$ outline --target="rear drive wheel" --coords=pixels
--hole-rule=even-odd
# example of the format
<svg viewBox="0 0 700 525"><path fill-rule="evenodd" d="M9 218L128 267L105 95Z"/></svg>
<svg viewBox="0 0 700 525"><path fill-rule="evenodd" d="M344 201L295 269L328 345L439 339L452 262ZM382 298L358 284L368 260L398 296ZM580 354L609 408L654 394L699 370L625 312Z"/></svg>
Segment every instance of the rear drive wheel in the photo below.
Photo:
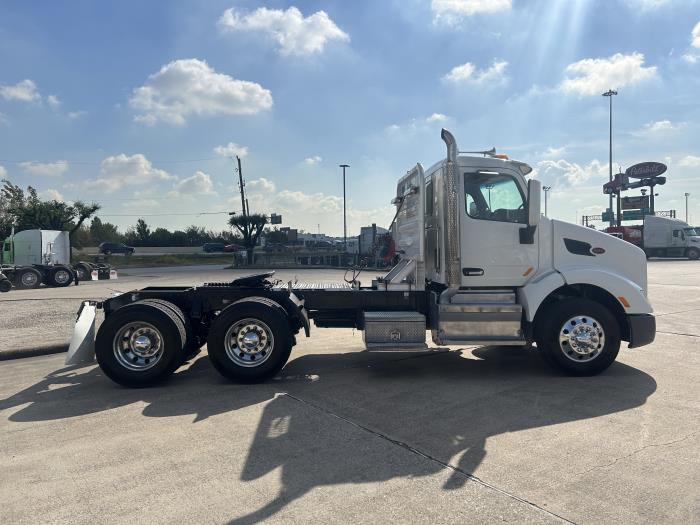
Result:
<svg viewBox="0 0 700 525"><path fill-rule="evenodd" d="M271 305L255 301L245 301L228 306L214 322L207 341L208 353L213 366L224 376L234 381L242 383L253 383L262 382L273 377L283 368L289 357L292 347L293 337L284 310Z"/></svg>
<svg viewBox="0 0 700 525"><path fill-rule="evenodd" d="M687 257L692 260L697 260L700 256L700 249L693 247L692 247L687 250Z"/></svg>
<svg viewBox="0 0 700 525"><path fill-rule="evenodd" d="M33 268L26 268L19 271L16 280L16 286L19 288L31 289L32 288L38 288L41 284L41 273L37 270Z"/></svg>
<svg viewBox="0 0 700 525"><path fill-rule="evenodd" d="M55 267L50 270L48 274L48 282L51 286L58 287L64 287L68 286L73 282L74 276L73 272L69 269L65 267Z"/></svg>
<svg viewBox="0 0 700 525"><path fill-rule="evenodd" d="M92 271L93 267L88 263L82 262L75 265L75 270L77 277L79 281L88 281L92 279Z"/></svg>
<svg viewBox="0 0 700 525"><path fill-rule="evenodd" d="M186 336L183 322L172 310L161 305L144 301L130 304L119 309L106 318L98 331L95 348L97 360L105 375L119 384L130 387L146 387L155 385L170 376L179 365Z"/></svg>
<svg viewBox="0 0 700 525"><path fill-rule="evenodd" d="M185 329L185 343L182 350L181 357L178 367L194 357L200 352L201 348L207 341L200 338L196 333L189 319L177 305L169 301L158 299L149 299L142 301L147 304L156 304L169 309L180 318Z"/></svg>
<svg viewBox="0 0 700 525"><path fill-rule="evenodd" d="M599 303L584 298L566 298L549 306L548 310L542 313L544 320L537 329L537 345L547 363L570 375L585 376L598 374L610 366L614 361L619 351L620 343L620 331L616 320L609 310Z"/></svg>
<svg viewBox="0 0 700 525"><path fill-rule="evenodd" d="M0 279L0 293L3 293L10 292L12 287L12 284L10 280L5 278L1 278L3 279Z"/></svg>

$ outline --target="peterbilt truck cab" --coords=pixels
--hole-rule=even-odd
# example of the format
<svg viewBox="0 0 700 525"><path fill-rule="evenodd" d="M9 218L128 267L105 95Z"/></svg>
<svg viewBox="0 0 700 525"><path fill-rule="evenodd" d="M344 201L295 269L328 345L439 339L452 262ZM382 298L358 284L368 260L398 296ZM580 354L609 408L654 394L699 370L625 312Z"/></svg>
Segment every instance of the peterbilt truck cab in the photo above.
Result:
<svg viewBox="0 0 700 525"><path fill-rule="evenodd" d="M364 286L356 275L344 283L278 282L271 271L226 282L184 287L150 287L82 304L66 363L88 362L95 357L108 378L128 386L148 386L165 379L205 344L212 364L223 375L237 382L259 382L273 377L283 368L301 330L309 338L312 326L361 329L367 350L427 350L427 331L437 347L492 346L534 347L550 365L569 375L594 375L606 369L616 359L622 340L632 349L653 342L656 324L647 295L646 257L642 249L605 233L540 216L541 185L527 164L486 153L480 156L459 153L453 134L443 128L441 136L448 150L445 158L426 170L419 163L398 181L395 197L396 217L390 229L399 261L387 274ZM104 309L105 319L94 338L96 309Z"/></svg>

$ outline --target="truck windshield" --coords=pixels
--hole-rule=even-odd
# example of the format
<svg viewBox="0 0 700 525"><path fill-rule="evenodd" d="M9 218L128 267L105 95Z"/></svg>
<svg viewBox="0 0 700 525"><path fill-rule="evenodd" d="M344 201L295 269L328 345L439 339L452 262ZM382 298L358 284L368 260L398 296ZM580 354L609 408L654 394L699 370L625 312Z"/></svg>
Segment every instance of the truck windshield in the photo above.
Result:
<svg viewBox="0 0 700 525"><path fill-rule="evenodd" d="M514 178L506 173L490 172L464 173L464 179L466 212L471 218L503 222L526 223L527 221L524 197Z"/></svg>
<svg viewBox="0 0 700 525"><path fill-rule="evenodd" d="M683 230L686 236L700 236L700 231L699 233L698 229L692 228L684 228Z"/></svg>

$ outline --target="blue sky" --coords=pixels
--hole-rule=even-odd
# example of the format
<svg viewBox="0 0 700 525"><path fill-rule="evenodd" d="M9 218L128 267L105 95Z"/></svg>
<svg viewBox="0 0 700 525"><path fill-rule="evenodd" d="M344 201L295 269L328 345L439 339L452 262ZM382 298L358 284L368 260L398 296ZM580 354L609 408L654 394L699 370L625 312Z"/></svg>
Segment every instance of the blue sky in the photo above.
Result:
<svg viewBox="0 0 700 525"><path fill-rule="evenodd" d="M220 212L240 209L230 154L241 154L251 210L284 215L284 225L342 235L342 187L340 163L350 164L347 189L349 234L372 222L386 226L393 214L389 204L398 178L419 161L427 167L445 155L438 131L444 126L454 132L461 150L494 147L532 165L544 183L552 186L549 215L574 222L582 213L599 213L606 203L600 188L607 179L607 100L599 95L610 87L620 92L614 100L614 170L651 159L669 164L668 185L661 187L656 209L674 208L684 215L684 192L690 192L690 219L700 223L700 0L562 0L558 1L480 0L413 0L296 2L208 1L131 2L5 1L0 4L0 174L21 185L33 184L46 198L95 200L103 204L102 217L125 228L142 215L150 225L177 228L194 223L222 229L228 216Z"/></svg>

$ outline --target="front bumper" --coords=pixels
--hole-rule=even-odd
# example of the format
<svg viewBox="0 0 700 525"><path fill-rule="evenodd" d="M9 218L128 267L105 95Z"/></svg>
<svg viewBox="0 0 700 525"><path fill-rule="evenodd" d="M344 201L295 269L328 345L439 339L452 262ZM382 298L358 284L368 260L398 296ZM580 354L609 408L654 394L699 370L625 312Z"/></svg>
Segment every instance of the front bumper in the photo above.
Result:
<svg viewBox="0 0 700 525"><path fill-rule="evenodd" d="M628 348L637 348L651 343L655 340L656 324L655 317L650 314L632 314L627 316L627 318L629 329L629 343Z"/></svg>

